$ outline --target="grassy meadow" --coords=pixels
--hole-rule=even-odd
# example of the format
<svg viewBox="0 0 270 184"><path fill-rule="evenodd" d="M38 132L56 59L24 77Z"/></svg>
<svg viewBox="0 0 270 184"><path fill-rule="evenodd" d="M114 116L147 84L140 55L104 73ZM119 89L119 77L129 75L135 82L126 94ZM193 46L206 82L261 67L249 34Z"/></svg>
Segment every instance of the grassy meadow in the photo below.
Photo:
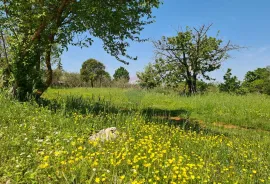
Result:
<svg viewBox="0 0 270 184"><path fill-rule="evenodd" d="M133 109L136 111L148 111L159 114L165 114L169 115L195 119L205 123L229 124L239 126L245 128L260 129L270 131L270 96L264 95L255 95L251 94L244 96L234 95L215 93L201 96L199 95L192 97L186 97L180 96L176 93L167 95L163 93L151 92L129 89L122 89L112 88L106 89L98 88L94 89L88 88L75 88L71 89L50 89L44 96L48 99L56 99L59 101L65 101L67 96L79 96L88 99L99 99L102 101L107 101L117 108Z"/></svg>
<svg viewBox="0 0 270 184"><path fill-rule="evenodd" d="M174 94L166 94L129 89L105 88L75 88L71 89L49 89L44 96L44 100L37 104L33 102L21 103L10 100L0 93L0 183L131 183L232 183L270 183L270 96L252 94L245 96L236 96L225 94L211 94L185 97ZM101 142L88 140L90 135L104 128L113 126L117 127L120 133L119 137L113 141Z"/></svg>

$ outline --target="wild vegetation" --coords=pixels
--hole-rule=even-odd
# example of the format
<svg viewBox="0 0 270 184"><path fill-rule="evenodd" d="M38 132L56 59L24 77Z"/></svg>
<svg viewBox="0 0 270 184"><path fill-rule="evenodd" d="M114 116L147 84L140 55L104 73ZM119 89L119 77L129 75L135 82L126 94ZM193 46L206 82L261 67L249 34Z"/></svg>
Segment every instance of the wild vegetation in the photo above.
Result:
<svg viewBox="0 0 270 184"><path fill-rule="evenodd" d="M115 80L121 80L121 79L126 81L127 82L130 80L129 73L124 67L121 67L117 69L116 70L113 76Z"/></svg>
<svg viewBox="0 0 270 184"><path fill-rule="evenodd" d="M1 160L0 169L0 181L15 183L152 183L264 183L270 182L269 172L270 158L268 153L270 144L270 126L269 108L270 100L268 96L255 95L241 96L234 96L222 94L188 97L181 97L173 94L167 95L154 92L146 92L129 89L91 89L78 88L65 90L50 89L46 94L46 99L39 103L40 107L35 103L19 103L8 99L1 94L0 98L1 118L0 133L0 156ZM87 140L91 134L103 128L115 126L121 131L119 137L113 141L104 142L92 141Z"/></svg>
<svg viewBox="0 0 270 184"><path fill-rule="evenodd" d="M105 64L91 57L82 63L80 72L69 72L64 70L59 56L72 45L83 47L91 46L96 38L101 40L104 50L120 62L128 64L127 60L137 60L137 56L132 56L126 51L132 42L147 42L148 38L141 38L140 35L145 26L156 21L152 11L163 3L159 0L79 0L5 0L0 2L0 159L0 183L106 183L127 184L151 183L270 183L270 66L247 72L243 81L238 80L237 76L233 76L233 70L229 68L223 78L223 82L214 82L209 73L218 69L229 56L229 52L243 48L220 38L219 33L214 37L208 33L213 24L177 31L176 36L167 36L153 42L156 58L146 66L144 71L137 73L138 80L136 84L129 83L131 76L125 67L116 68L112 78L106 70ZM93 140L88 138L101 130L110 127L118 132L115 139L107 140Z"/></svg>

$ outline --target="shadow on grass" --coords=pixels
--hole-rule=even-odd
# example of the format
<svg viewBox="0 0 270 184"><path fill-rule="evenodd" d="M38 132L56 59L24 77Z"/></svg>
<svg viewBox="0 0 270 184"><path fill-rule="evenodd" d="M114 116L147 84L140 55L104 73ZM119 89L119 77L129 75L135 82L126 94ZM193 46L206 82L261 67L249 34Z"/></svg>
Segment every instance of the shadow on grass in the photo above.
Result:
<svg viewBox="0 0 270 184"><path fill-rule="evenodd" d="M71 115L72 113L87 114L93 114L97 115L101 113L114 114L118 114L118 113L130 115L134 114L134 112L139 112L144 118L146 122L150 122L160 124L165 124L169 126L179 127L184 130L189 131L193 131L200 132L202 131L211 134L222 134L217 131L207 128L203 122L201 121L190 118L191 111L185 109L165 110L167 109L151 108L139 109L139 107L135 105L129 104L125 107L118 107L113 104L109 101L99 98L86 98L75 96L65 96L67 97L50 100L44 99L39 99L37 102L40 107L46 107L50 110L55 113L57 112L61 112L66 115Z"/></svg>
<svg viewBox="0 0 270 184"><path fill-rule="evenodd" d="M215 130L207 126L206 127L206 123L200 120L196 120L196 119L190 117L191 115L191 111L185 109L167 110L155 108L146 108L148 109L143 109L141 112L147 122L151 122L159 124L165 124L169 126L179 127L180 128L186 131L194 131L198 133L202 131L207 134L212 135L223 135L227 136L226 132L225 134L217 130Z"/></svg>
<svg viewBox="0 0 270 184"><path fill-rule="evenodd" d="M60 97L56 99L50 100L41 98L36 101L39 106L42 107L46 107L50 110L55 113L60 111L64 113L65 114L79 113L80 114L90 114L109 113L115 113L113 114L122 113L127 113L132 111L131 109L127 108L121 108L114 105L109 101L104 100L99 97L86 98L75 96L67 96L65 97Z"/></svg>
<svg viewBox="0 0 270 184"><path fill-rule="evenodd" d="M170 117L174 117L178 116L183 117L183 116L188 118L190 116L191 112L185 109L168 110L164 109L154 108L147 108L142 110L142 114L149 117L157 116L168 117L166 118Z"/></svg>
<svg viewBox="0 0 270 184"><path fill-rule="evenodd" d="M155 108L146 108L148 109L143 109L141 112L142 114L145 118L147 122L155 122L159 124L165 124L171 126L179 127L183 129L184 130L190 130L194 131L199 132L201 131L203 127L201 125L198 121L190 119L191 112L185 109L167 110Z"/></svg>

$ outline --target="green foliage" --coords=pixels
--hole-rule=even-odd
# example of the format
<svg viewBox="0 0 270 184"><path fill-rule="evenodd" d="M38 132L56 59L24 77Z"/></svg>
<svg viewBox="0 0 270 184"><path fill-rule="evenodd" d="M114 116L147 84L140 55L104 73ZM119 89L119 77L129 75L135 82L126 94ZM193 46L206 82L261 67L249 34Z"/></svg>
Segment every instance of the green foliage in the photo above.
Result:
<svg viewBox="0 0 270 184"><path fill-rule="evenodd" d="M143 72L139 72L137 73L138 81L139 85L143 88L150 89L154 88L160 85L161 84L161 80L158 75L158 73L154 67L150 62L145 68Z"/></svg>
<svg viewBox="0 0 270 184"><path fill-rule="evenodd" d="M264 68L259 68L253 71L248 71L244 78L243 87L244 87L250 92L255 93L253 92L268 94L270 95L270 67L266 67Z"/></svg>
<svg viewBox="0 0 270 184"><path fill-rule="evenodd" d="M92 87L90 82L87 83L83 81L81 76L80 73L67 72L56 68L57 69L53 70L53 78L52 87L63 88L63 87L67 88L78 87ZM97 77L95 81L93 82L93 86L98 87L109 87L112 85L111 82L111 78L109 73L105 71L103 71L103 74L98 76Z"/></svg>
<svg viewBox="0 0 270 184"><path fill-rule="evenodd" d="M111 86L111 84L112 80L110 74L107 72L105 71L101 74L103 75L100 75L96 81L96 82L95 86L100 87L107 87Z"/></svg>
<svg viewBox="0 0 270 184"><path fill-rule="evenodd" d="M91 81L91 86L94 87L94 82L103 75L105 74L105 66L100 62L94 59L89 59L83 63L80 72L81 77L82 81L87 82Z"/></svg>
<svg viewBox="0 0 270 184"><path fill-rule="evenodd" d="M160 0L152 0L147 1L142 0L128 1L111 0L113 1L91 0L82 0L78 1L70 0L54 0L36 1L14 0L8 0L0 3L0 29L5 31L9 38L9 42L12 58L12 73L14 77L14 86L20 100L25 100L27 93L32 93L37 86L39 96L51 85L52 79L51 59L53 50L58 55L71 44L81 46L90 46L93 42L92 37L100 38L103 42L103 46L106 51L120 61L125 62L122 56L131 59L137 58L128 55L126 49L129 45L128 40L140 42L147 41L144 39L140 39L139 35L145 26L153 22L155 18L151 15L153 8L159 8ZM41 80L40 66L46 66L46 81ZM87 31L90 36L85 38L83 34ZM55 50L55 46L60 49Z"/></svg>
<svg viewBox="0 0 270 184"><path fill-rule="evenodd" d="M63 86L66 87L71 87L69 88L76 87L82 87L83 85L83 83L81 79L81 75L79 73L69 72L64 72L62 77L61 78L62 83L63 81Z"/></svg>
<svg viewBox="0 0 270 184"><path fill-rule="evenodd" d="M60 84L61 82L61 78L63 77L64 71L60 68L55 68L57 69L53 70L53 75L52 86L55 86Z"/></svg>
<svg viewBox="0 0 270 184"><path fill-rule="evenodd" d="M156 49L157 58L155 65L156 69L160 74L162 76L163 82L168 84L171 86L176 86L181 82L186 82L190 93L197 93L197 80L201 77L207 80L210 80L208 73L220 68L222 61L228 58L228 52L239 48L238 46L230 44L230 42L223 44L223 40L215 37L207 36L208 32L212 25L208 26L203 25L198 29L194 28L194 29L187 28L186 31L178 32L176 36L172 37L162 37L161 40L153 42Z"/></svg>
<svg viewBox="0 0 270 184"><path fill-rule="evenodd" d="M112 80L112 82L110 86L116 88L129 88L133 86L132 84L128 83L128 82L125 78L121 78L117 80Z"/></svg>
<svg viewBox="0 0 270 184"><path fill-rule="evenodd" d="M233 93L237 92L238 89L239 91L241 84L239 80L238 80L236 76L232 76L231 70L229 67L226 73L223 78L224 79L224 83L222 83L219 85L220 91L224 92Z"/></svg>
<svg viewBox="0 0 270 184"><path fill-rule="evenodd" d="M201 81L197 81L197 90L199 93L203 93L207 92L208 88L209 88L209 84L205 83L207 82Z"/></svg>
<svg viewBox="0 0 270 184"><path fill-rule="evenodd" d="M121 67L117 69L116 70L113 76L114 78L114 80L124 79L126 82L129 82L130 78L129 73L124 67Z"/></svg>

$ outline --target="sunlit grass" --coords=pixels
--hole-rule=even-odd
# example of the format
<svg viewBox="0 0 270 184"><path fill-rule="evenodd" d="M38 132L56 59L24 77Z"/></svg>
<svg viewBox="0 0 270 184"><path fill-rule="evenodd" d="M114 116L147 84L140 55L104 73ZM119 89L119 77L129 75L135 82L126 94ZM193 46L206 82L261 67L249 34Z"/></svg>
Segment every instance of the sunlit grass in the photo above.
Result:
<svg viewBox="0 0 270 184"><path fill-rule="evenodd" d="M11 181L11 183L270 183L270 157L269 153L270 141L270 135L269 131L239 129L227 129L213 126L211 123L199 132L188 130L183 130L181 126L173 126L167 121L157 123L153 120L145 118L141 110L147 108L153 108L166 110L185 109L192 112L190 116L212 122L214 114L218 113L212 109L219 108L233 116L239 116L244 109L249 110L258 110L262 113L266 111L268 97L262 96L231 96L231 103L228 95L199 96L189 98L174 96L165 96L161 94L132 92L127 90L113 89L114 93L120 95L111 98L111 105L121 108L126 107L126 103L137 103L137 109L126 112L109 113L101 110L97 113L85 112L81 114L75 111L64 114L61 108L56 112L27 103L21 103L10 101L0 95L0 183ZM120 135L116 140L102 143L88 141L88 137L93 133L103 128L115 126L120 130ZM255 118L254 123L261 121L263 125L269 123L269 120L254 113L250 117ZM101 89L89 89L87 96L84 88L80 94L90 98L93 91L96 97ZM58 98L56 90L52 90L47 93L47 98ZM64 90L58 93L69 95L71 90ZM228 120L224 115L224 122L233 123L233 117ZM109 91L103 90L103 97L108 97ZM74 89L77 95L80 95L79 89ZM236 118L243 120L244 115ZM66 103L63 97L60 103ZM85 107L90 102L85 102Z"/></svg>
<svg viewBox="0 0 270 184"><path fill-rule="evenodd" d="M270 96L251 94L244 96L224 94L219 93L215 94L200 95L191 97L185 97L177 95L165 95L158 93L135 90L131 89L103 88L75 88L73 89L51 89L45 94L45 98L54 99L57 97L64 97L69 95L82 96L86 98L100 98L109 101L117 107L124 107L131 106L140 109L150 108L164 110L176 110L180 109L188 111L189 117L200 120L206 123L215 123L213 122L231 124L243 127L250 128L261 129L270 131Z"/></svg>

